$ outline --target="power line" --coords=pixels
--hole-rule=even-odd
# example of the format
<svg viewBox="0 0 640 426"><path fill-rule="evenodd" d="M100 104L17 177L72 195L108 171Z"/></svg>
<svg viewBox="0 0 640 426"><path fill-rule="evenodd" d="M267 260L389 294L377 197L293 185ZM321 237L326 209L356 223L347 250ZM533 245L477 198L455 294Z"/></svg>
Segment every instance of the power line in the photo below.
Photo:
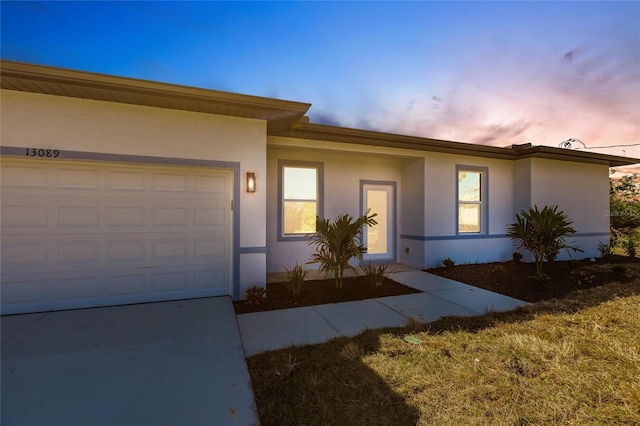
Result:
<svg viewBox="0 0 640 426"><path fill-rule="evenodd" d="M579 143L586 149L593 149L610 148L625 147L640 146L640 143L628 144L610 145L606 146L588 147L580 140L576 138L571 138L559 143L558 147L567 149L571 149L574 143Z"/></svg>

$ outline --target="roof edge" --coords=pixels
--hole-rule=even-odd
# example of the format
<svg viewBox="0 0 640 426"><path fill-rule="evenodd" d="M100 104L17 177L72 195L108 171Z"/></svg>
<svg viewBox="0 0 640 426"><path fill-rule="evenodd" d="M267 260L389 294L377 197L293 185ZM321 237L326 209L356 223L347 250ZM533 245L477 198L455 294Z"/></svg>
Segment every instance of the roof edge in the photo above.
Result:
<svg viewBox="0 0 640 426"><path fill-rule="evenodd" d="M304 116L312 104L299 102L194 87L97 73L5 60L0 60L0 75L2 79L2 88L6 88L5 79L18 79L25 81L62 84L77 87L85 87L117 92L125 92L153 96L165 99L173 99L178 98L198 102L213 103L226 106L250 108L261 111L260 118L269 121L273 120L294 122ZM31 92L59 95L51 88L49 92L45 89ZM83 97L81 94L72 97Z"/></svg>
<svg viewBox="0 0 640 426"><path fill-rule="evenodd" d="M306 139L311 139L345 143L390 147L395 147L414 150L485 157L492 158L514 160L529 158L539 158L598 164L605 164L611 167L636 164L640 163L640 159L625 157L545 146L512 145L511 147L498 147L414 136L335 126L304 122L294 122L288 131L272 135Z"/></svg>

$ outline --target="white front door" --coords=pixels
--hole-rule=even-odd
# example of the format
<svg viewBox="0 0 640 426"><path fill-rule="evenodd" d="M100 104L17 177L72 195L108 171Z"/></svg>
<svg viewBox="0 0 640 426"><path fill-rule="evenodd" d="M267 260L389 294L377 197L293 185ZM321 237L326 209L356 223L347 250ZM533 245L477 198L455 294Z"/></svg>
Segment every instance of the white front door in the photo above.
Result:
<svg viewBox="0 0 640 426"><path fill-rule="evenodd" d="M224 295L230 294L232 261L231 215L232 171L223 169L161 165L124 164L98 161L25 159L4 157L2 161L1 274L2 313L6 314Z"/></svg>
<svg viewBox="0 0 640 426"><path fill-rule="evenodd" d="M395 232L395 183L383 183L368 182L362 184L362 188L363 212L369 211L378 215L374 219L379 223L374 226L365 228L364 235L364 244L367 249L367 253L364 259L377 260L386 260L391 261L395 260L395 247L396 243Z"/></svg>

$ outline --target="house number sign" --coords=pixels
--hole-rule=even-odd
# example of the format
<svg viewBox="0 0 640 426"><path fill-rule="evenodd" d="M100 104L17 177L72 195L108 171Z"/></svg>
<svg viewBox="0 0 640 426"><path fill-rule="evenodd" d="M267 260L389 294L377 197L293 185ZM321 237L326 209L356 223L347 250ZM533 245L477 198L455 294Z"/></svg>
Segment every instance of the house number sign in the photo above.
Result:
<svg viewBox="0 0 640 426"><path fill-rule="evenodd" d="M56 158L60 155L60 151L55 149L42 149L30 148L26 148L26 156L29 157L52 158Z"/></svg>

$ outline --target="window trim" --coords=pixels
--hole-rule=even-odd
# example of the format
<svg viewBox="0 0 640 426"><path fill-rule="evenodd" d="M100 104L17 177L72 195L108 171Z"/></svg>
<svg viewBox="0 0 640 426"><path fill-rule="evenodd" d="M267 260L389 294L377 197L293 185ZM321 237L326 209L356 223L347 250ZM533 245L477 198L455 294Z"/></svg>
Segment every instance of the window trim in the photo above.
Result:
<svg viewBox="0 0 640 426"><path fill-rule="evenodd" d="M461 165L456 165L455 184L455 226L456 236L461 236L488 235L489 224L488 213L489 196L488 192L489 182L489 178L488 167ZM459 174L464 171L475 172L479 172L481 176L480 177L480 232L461 232L459 228L459 209L461 202L460 203L459 184ZM477 203L468 203L472 205Z"/></svg>
<svg viewBox="0 0 640 426"><path fill-rule="evenodd" d="M284 194L283 190L284 180L283 180L285 167L311 168L316 169L317 201L317 214L321 219L324 218L324 163L318 162L278 159L278 222L277 227L278 241L306 241L309 234L289 235L284 235Z"/></svg>

